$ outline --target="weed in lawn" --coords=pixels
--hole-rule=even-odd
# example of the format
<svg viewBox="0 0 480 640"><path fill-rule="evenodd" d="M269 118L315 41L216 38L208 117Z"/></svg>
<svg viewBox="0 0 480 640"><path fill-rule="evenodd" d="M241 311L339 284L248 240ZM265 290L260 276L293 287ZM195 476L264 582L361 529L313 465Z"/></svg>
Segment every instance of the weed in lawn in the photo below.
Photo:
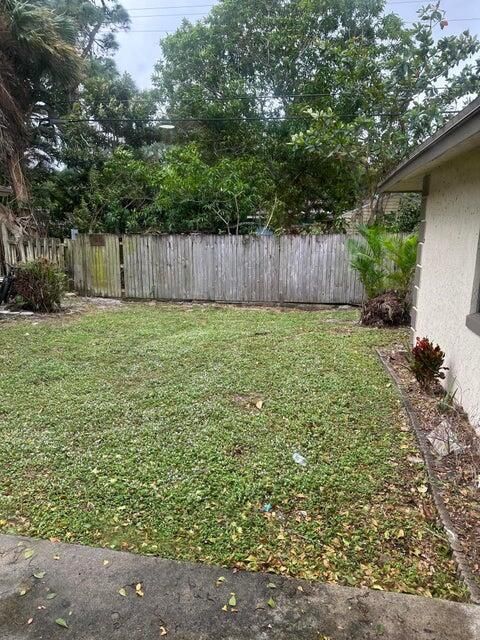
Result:
<svg viewBox="0 0 480 640"><path fill-rule="evenodd" d="M462 599L466 592L457 580L447 544L424 516L433 503L425 487L424 469L409 461L418 454L398 400L372 349L399 341L399 332L364 329L353 324L357 312L282 313L267 310L130 305L119 308L36 325L23 321L1 326L0 391L3 401L0 429L0 524L2 531L131 550L138 552L362 586ZM291 455L298 450L308 462L306 466L295 464Z"/></svg>

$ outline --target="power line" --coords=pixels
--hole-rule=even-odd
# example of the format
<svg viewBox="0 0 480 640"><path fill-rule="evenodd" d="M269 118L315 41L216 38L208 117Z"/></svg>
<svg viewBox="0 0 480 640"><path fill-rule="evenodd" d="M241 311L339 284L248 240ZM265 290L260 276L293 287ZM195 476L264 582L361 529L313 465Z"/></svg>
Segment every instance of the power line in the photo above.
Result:
<svg viewBox="0 0 480 640"><path fill-rule="evenodd" d="M189 9L212 8L216 5L212 4L191 4L189 5L157 5L145 7L136 7L128 9L128 13L138 11L162 10L183 9ZM388 0L387 4L423 4L425 0Z"/></svg>
<svg viewBox="0 0 480 640"><path fill-rule="evenodd" d="M218 102L222 103L239 100L252 100L256 101L261 100L280 100L290 98L295 99L300 98L337 97L350 96L361 97L360 91L369 89L369 87L360 87L356 90L352 90L348 91L344 89L333 90L329 92L296 93L278 94L260 94L256 95L248 94L242 94L218 97L211 97L205 98L205 102L212 103ZM134 96L131 98L111 98L114 104L118 103L123 104L129 104L159 102L155 97L150 98L146 96ZM430 89L442 90L453 88L448 85L438 85L434 87L428 87L424 89L415 89L419 95ZM72 105L76 102L80 102L82 98L80 100L68 101L57 101L50 106ZM398 92L385 95L387 97L394 98L398 96ZM196 102L195 98L188 99L184 102Z"/></svg>
<svg viewBox="0 0 480 640"><path fill-rule="evenodd" d="M204 12L196 12L190 13L186 12L178 13L159 13L139 15L131 15L132 20L159 17L165 18L170 17L182 17L203 16L207 18L208 12L202 11ZM414 2L418 4L418 0L408 0L408 3ZM408 4L404 1L403 2L399 2L396 4ZM179 7L175 7L178 9Z"/></svg>
<svg viewBox="0 0 480 640"><path fill-rule="evenodd" d="M132 16L132 19L150 18L157 17L181 17L200 16L204 16L209 15L204 12L199 12L195 13L185 13L163 14L156 14L136 15Z"/></svg>
<svg viewBox="0 0 480 640"><path fill-rule="evenodd" d="M121 32L125 34L142 33L155 33L172 34L176 32L176 30L152 29L129 29L129 30ZM451 23L456 22L476 22L480 21L480 17L473 17L469 18L446 18L447 22ZM412 25L417 23L417 21L404 21L404 23Z"/></svg>
<svg viewBox="0 0 480 640"><path fill-rule="evenodd" d="M176 118L116 118L110 117L100 118L96 118L48 119L50 124L89 123L113 122L132 123L143 122L149 124L155 124L155 123L168 125L178 123L198 123L221 122L276 121L284 122L287 121L311 121L311 118L307 116L248 116L244 117L232 116L234 117L212 117L208 118L202 117ZM400 113L390 112L372 112L361 114L372 117L403 117L407 115L405 112ZM440 112L443 115L459 114L460 110L447 110ZM352 113L350 114L342 114L342 116L351 117L359 116L359 114Z"/></svg>
<svg viewBox="0 0 480 640"><path fill-rule="evenodd" d="M197 5L177 5L161 6L155 5L157 6L141 7L130 8L127 10L129 14L132 11L138 11L161 10L184 9L191 9L210 8L214 6L213 4L199 4Z"/></svg>

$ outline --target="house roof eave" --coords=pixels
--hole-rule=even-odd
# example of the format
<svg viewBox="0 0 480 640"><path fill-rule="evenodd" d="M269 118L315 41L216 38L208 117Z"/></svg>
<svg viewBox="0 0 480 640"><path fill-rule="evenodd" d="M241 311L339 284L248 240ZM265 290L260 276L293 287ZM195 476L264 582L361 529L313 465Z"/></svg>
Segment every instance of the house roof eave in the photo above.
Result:
<svg viewBox="0 0 480 640"><path fill-rule="evenodd" d="M423 179L431 170L458 155L474 148L480 146L480 97L472 102L456 116L437 132L416 148L413 153L401 163L384 179L379 188L380 192L396 192L413 191L422 192Z"/></svg>

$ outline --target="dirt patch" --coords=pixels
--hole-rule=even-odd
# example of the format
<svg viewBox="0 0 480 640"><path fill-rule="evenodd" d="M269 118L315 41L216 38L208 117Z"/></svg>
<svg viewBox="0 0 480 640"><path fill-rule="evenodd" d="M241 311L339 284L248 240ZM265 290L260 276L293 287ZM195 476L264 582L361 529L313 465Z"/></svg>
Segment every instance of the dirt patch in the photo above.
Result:
<svg viewBox="0 0 480 640"><path fill-rule="evenodd" d="M361 321L364 326L386 327L391 326L397 327L400 326L408 326L410 322L410 315L406 307L405 303L395 292L389 291L365 302L362 309L361 316Z"/></svg>
<svg viewBox="0 0 480 640"><path fill-rule="evenodd" d="M456 531L461 549L477 584L480 588L480 439L461 408L450 400L439 384L429 394L422 389L409 369L404 350L381 353L397 376L402 389L409 399L417 416L420 430L427 440L432 458L432 470L438 481L439 490ZM457 445L448 454L441 457L436 454L431 441L443 423L447 425Z"/></svg>
<svg viewBox="0 0 480 640"><path fill-rule="evenodd" d="M242 458L249 453L250 449L247 445L240 443L238 443L231 447L228 452L231 457L236 458Z"/></svg>
<svg viewBox="0 0 480 640"><path fill-rule="evenodd" d="M93 297L84 297L73 295L67 295L63 301L61 309L57 312L53 313L20 313L4 314L0 315L0 323L25 322L36 324L55 321L62 321L73 318L79 315L91 312L97 310L115 310L120 308L124 305L123 300Z"/></svg>
<svg viewBox="0 0 480 640"><path fill-rule="evenodd" d="M260 395L252 394L235 394L232 399L233 403L245 410L250 411L261 411L263 407L264 403L263 399Z"/></svg>

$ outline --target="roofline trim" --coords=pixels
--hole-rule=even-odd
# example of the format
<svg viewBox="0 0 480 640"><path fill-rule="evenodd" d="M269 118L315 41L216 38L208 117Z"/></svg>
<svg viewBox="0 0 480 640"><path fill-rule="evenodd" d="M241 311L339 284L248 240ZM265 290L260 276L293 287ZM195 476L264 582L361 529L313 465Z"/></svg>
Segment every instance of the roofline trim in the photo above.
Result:
<svg viewBox="0 0 480 640"><path fill-rule="evenodd" d="M462 131L467 124L472 120L480 116L480 97L478 97L453 118L441 129L416 148L414 152L394 169L379 185L379 191L387 191L397 183L411 175L414 171L419 169L423 165L433 160L447 151L454 148L459 144L474 135L475 131L468 131L468 135L462 135ZM478 126L477 133L480 133L480 120ZM427 154L430 154L430 159Z"/></svg>

